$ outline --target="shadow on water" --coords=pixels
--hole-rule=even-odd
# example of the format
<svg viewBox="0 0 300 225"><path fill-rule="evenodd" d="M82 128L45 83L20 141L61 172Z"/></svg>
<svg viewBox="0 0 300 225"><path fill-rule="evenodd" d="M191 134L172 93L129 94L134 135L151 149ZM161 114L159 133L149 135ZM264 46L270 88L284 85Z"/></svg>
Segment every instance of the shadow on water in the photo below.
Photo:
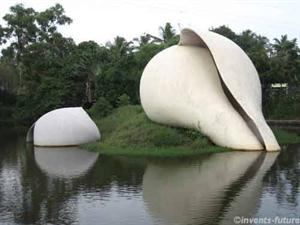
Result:
<svg viewBox="0 0 300 225"><path fill-rule="evenodd" d="M179 224L233 224L232 218L237 215L246 217L267 212L263 207L263 202L267 200L265 196L271 193L277 201L266 208L274 211L283 204L292 207L299 204L299 184L300 146L293 146L279 153L251 152L230 152L205 155L194 158L179 159L131 158L106 156L76 148L36 148L24 145L24 135L9 134L5 139L0 139L0 223L5 222L13 224L93 224L97 221L101 224Z"/></svg>

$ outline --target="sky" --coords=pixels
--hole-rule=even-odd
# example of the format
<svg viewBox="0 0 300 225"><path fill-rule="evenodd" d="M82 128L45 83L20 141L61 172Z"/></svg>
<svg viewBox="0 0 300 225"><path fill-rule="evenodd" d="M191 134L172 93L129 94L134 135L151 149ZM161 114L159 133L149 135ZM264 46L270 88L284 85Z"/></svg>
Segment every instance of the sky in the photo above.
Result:
<svg viewBox="0 0 300 225"><path fill-rule="evenodd" d="M73 18L73 23L59 29L65 36L73 38L77 44L82 41L94 40L100 44L104 44L108 41L112 41L117 35L122 36L129 40L145 33L149 33L155 35L159 35L159 27L164 25L166 22L170 22L178 31L185 27L201 29L206 29L222 25L226 25L238 33L244 30L249 29L270 39L277 38L284 34L288 35L289 39L296 38L300 41L300 0L86 0L82 1L68 0L0 0L0 24L4 24L2 17L9 12L9 7L18 3L22 3L27 7L32 7L38 11L43 10L57 3L61 4L64 8L67 16Z"/></svg>

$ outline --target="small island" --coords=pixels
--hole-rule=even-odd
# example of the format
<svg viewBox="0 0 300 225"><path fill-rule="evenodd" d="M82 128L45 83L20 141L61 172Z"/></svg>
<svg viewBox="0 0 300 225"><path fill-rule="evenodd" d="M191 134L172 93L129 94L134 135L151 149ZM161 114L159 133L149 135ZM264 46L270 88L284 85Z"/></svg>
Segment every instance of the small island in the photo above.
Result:
<svg viewBox="0 0 300 225"><path fill-rule="evenodd" d="M155 123L149 120L140 105L125 105L113 110L108 116L101 117L97 116L101 114L99 111L97 114L97 108L93 107L90 111L92 118L99 128L101 127L101 141L84 145L84 148L104 154L111 155L138 156L173 157L179 157L196 155L208 153L231 151L231 149L214 145L208 138L196 130L177 128ZM298 143L300 142L300 136L294 133L283 130L284 129L274 128L273 131L280 145L284 145Z"/></svg>

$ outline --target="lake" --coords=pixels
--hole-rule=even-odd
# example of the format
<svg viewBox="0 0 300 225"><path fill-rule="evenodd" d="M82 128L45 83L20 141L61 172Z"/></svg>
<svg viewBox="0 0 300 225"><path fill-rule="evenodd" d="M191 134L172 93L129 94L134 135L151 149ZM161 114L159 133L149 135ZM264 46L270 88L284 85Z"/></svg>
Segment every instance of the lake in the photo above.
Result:
<svg viewBox="0 0 300 225"><path fill-rule="evenodd" d="M204 155L187 158L132 158L117 156L107 156L74 147L66 148L35 148L31 145L26 145L24 134L7 130L0 135L0 224L63 224L144 225L233 224L235 217L243 218L268 217L272 219L276 217L300 217L300 145L295 145L285 148L279 153L251 152L230 152Z"/></svg>

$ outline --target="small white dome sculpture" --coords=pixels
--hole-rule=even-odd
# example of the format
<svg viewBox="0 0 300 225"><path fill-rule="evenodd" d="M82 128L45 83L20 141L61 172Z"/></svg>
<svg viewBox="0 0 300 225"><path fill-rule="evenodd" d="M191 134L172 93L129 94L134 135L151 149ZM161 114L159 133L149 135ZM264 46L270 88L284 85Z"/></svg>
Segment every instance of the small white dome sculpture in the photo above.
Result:
<svg viewBox="0 0 300 225"><path fill-rule="evenodd" d="M27 134L26 140L29 142L32 140L35 146L74 146L98 140L100 139L100 134L98 129L95 123L91 119L87 113L80 107L71 107L67 108L62 108L51 111L47 113L41 117L32 125Z"/></svg>
<svg viewBox="0 0 300 225"><path fill-rule="evenodd" d="M140 87L140 95L143 108L150 119L156 122L174 126L198 129L218 145L235 149L252 150L263 150L272 151L280 149L275 137L266 122L262 113L261 98L261 86L257 72L252 62L243 50L232 41L218 34L211 32L197 32L186 28L181 31L179 45L167 48L152 58L145 68L141 78Z"/></svg>

